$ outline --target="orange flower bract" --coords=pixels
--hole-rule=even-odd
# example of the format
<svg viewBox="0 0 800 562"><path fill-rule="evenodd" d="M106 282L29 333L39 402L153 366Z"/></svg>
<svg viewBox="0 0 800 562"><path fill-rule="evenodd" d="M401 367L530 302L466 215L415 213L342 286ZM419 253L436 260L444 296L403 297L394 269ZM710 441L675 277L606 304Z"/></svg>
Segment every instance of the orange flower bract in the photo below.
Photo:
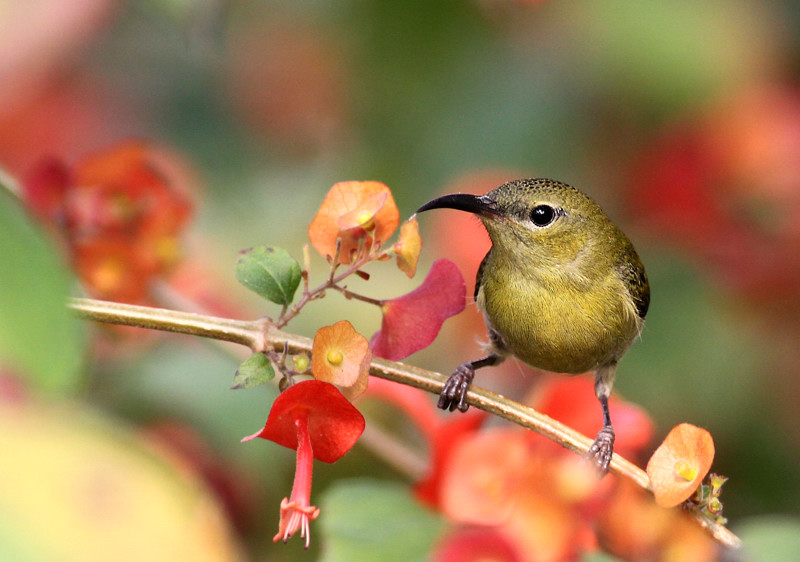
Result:
<svg viewBox="0 0 800 562"><path fill-rule="evenodd" d="M359 228L365 231L372 231L375 227L375 217L385 204L388 194L388 190L370 195L361 200L359 206L352 210L340 216L337 221L340 231L347 231L353 229Z"/></svg>
<svg viewBox="0 0 800 562"><path fill-rule="evenodd" d="M402 224L400 232L399 239L393 246L397 257L397 266L402 271L410 278L414 277L422 247L422 240L419 233L418 220L413 217Z"/></svg>
<svg viewBox="0 0 800 562"><path fill-rule="evenodd" d="M715 451L712 437L708 431L690 424L684 423L673 428L649 460L647 467L647 473L651 481L656 502L663 507L674 507L689 498L696 490L711 467Z"/></svg>
<svg viewBox="0 0 800 562"><path fill-rule="evenodd" d="M339 263L350 264L352 253L358 249L360 240L366 247L372 247L373 241L384 244L394 232L399 224L399 211L388 187L380 182L370 181L349 181L336 183L329 191L309 227L308 233L312 246L322 255L332 259L336 252L337 239L341 238L342 244L339 254Z"/></svg>
<svg viewBox="0 0 800 562"><path fill-rule="evenodd" d="M315 336L312 349L312 373L317 380L331 383L339 386L346 397L351 400L363 393L367 386L372 354L369 348L369 343L366 338L357 332L349 321L344 320L318 330Z"/></svg>

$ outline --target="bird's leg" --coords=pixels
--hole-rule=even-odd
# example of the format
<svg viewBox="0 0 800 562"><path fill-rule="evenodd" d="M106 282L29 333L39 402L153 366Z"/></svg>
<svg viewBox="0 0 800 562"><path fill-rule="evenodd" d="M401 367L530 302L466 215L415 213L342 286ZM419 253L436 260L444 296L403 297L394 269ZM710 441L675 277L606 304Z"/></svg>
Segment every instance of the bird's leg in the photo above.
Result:
<svg viewBox="0 0 800 562"><path fill-rule="evenodd" d="M595 440L587 453L586 458L593 460L602 476L607 473L613 453L613 449L615 438L615 433L610 419L608 407L608 397L599 397L603 410L604 423L603 427L598 433Z"/></svg>
<svg viewBox="0 0 800 562"><path fill-rule="evenodd" d="M594 462L599 470L601 478L607 473L612 457L615 438L615 433L611 421L608 401L616 368L616 364L598 368L596 373L595 386L595 393L601 404L603 415L603 427L597 435L595 440L588 451L585 458Z"/></svg>
<svg viewBox="0 0 800 562"><path fill-rule="evenodd" d="M487 366L492 366L501 362L503 357L494 353L491 353L485 357L477 360L466 362L458 366L454 373L450 375L445 383L439 398L437 406L441 409L452 411L456 408L462 412L466 412L470 406L466 403L467 393L475 375L475 370Z"/></svg>

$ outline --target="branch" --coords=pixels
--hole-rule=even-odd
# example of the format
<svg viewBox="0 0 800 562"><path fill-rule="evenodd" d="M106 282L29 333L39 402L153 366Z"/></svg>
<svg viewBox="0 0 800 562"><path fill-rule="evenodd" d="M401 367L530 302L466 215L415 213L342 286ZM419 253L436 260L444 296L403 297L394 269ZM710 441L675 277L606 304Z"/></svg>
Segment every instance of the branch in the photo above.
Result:
<svg viewBox="0 0 800 562"><path fill-rule="evenodd" d="M127 325L204 337L236 343L249 347L253 352L263 352L272 349L283 350L286 345L290 353L311 353L312 340L303 336L281 331L267 318L251 321L242 321L149 307L86 299L70 299L68 304L81 318L105 323ZM591 439L557 421L531 408L479 387L472 386L467 394L469 404L536 432L581 455L585 455L592 443ZM382 378L438 394L442 390L446 377L442 374L397 362L373 358L370 374ZM610 472L629 480L647 492L653 492L648 476L642 469L615 453L610 464ZM708 530L717 541L730 548L740 548L741 540L724 526L710 520L700 514L694 514L699 523Z"/></svg>
<svg viewBox="0 0 800 562"><path fill-rule="evenodd" d="M255 352L272 348L274 343L281 340L269 337L272 322L267 318L251 321L234 320L166 309L81 298L68 299L68 306L77 312L79 317L88 320L118 325L124 325L198 336L240 344L248 347Z"/></svg>

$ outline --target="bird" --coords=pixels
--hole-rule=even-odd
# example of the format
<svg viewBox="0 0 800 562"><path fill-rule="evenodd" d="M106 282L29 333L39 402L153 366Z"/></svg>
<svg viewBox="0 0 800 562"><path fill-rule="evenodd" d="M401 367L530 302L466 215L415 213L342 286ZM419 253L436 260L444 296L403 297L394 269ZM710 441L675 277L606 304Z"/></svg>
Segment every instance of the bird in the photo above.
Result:
<svg viewBox="0 0 800 562"><path fill-rule="evenodd" d="M531 366L554 373L575 374L594 371L594 390L602 409L603 425L585 456L597 466L601 476L607 473L612 459L615 436L608 403L619 361L641 333L650 302L650 288L644 267L632 243L595 201L578 189L560 181L544 178L511 180L482 195L458 193L441 196L421 206L416 213L437 209L453 209L474 214L481 220L493 244L477 269L474 297L488 330L487 356L459 364L446 381L439 397L438 407L445 410L468 411L467 394L477 369L498 365L511 355Z"/></svg>

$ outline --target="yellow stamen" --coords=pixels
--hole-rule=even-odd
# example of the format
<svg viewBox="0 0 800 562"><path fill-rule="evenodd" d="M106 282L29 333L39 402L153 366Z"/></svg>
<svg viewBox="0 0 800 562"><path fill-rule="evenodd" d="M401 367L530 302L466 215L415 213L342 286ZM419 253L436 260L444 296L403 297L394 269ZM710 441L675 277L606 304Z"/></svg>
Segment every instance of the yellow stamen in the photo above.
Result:
<svg viewBox="0 0 800 562"><path fill-rule="evenodd" d="M331 364L335 366L339 366L343 361L344 357L341 351L337 350L330 350L327 354L327 361Z"/></svg>
<svg viewBox="0 0 800 562"><path fill-rule="evenodd" d="M365 230L370 230L374 228L374 213L367 210L362 210L357 216L357 221L360 226Z"/></svg>
<svg viewBox="0 0 800 562"><path fill-rule="evenodd" d="M675 473L681 478L687 481L693 481L696 477L698 472L696 468L690 465L686 460L680 460L675 463L674 468Z"/></svg>

